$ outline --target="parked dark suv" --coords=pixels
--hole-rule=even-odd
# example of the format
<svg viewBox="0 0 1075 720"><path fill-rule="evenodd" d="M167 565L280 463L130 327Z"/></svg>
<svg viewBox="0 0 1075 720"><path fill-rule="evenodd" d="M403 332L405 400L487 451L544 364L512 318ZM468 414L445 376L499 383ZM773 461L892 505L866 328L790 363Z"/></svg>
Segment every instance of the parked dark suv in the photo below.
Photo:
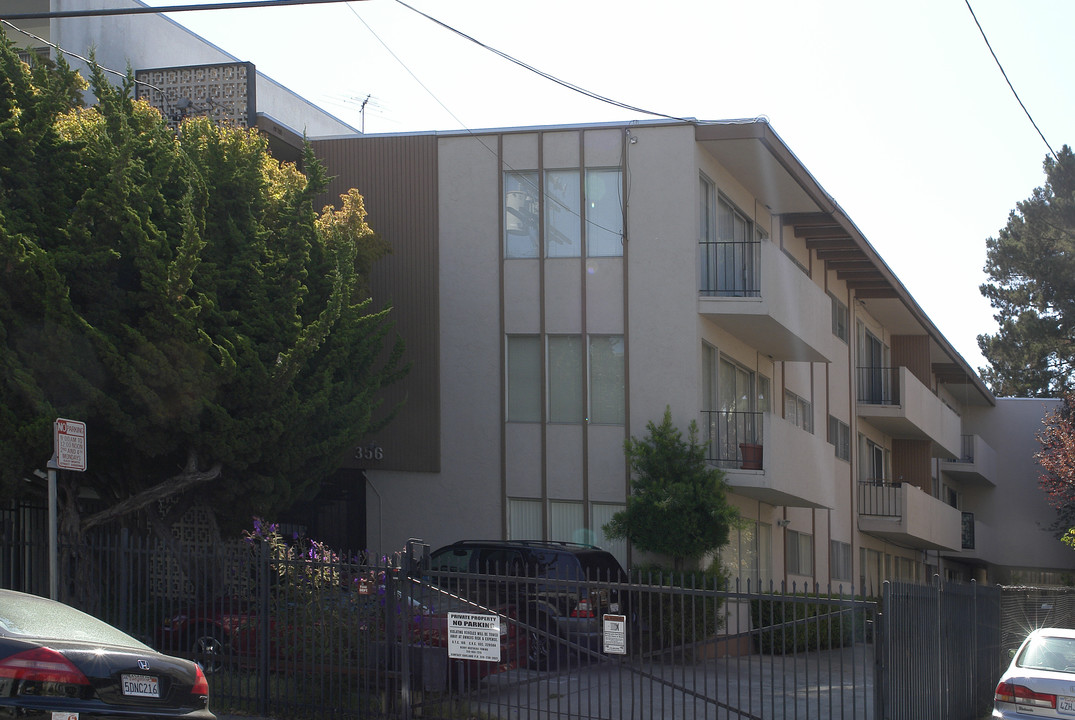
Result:
<svg viewBox="0 0 1075 720"><path fill-rule="evenodd" d="M574 543L546 541L461 541L438 549L430 554L430 576L433 582L482 604L497 605L509 602L518 608L520 622L528 631L528 663L531 668L542 669L555 665L565 654L585 654L602 651L603 618L606 614L631 616L627 603L628 593L620 591L619 584L628 582L627 575L613 555L597 547Z"/></svg>

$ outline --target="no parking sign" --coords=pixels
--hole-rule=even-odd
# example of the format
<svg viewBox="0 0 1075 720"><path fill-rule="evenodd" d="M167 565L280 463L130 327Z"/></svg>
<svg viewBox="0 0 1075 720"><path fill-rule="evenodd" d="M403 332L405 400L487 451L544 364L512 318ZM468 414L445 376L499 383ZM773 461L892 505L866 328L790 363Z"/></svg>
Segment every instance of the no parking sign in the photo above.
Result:
<svg viewBox="0 0 1075 720"><path fill-rule="evenodd" d="M59 418L54 421L54 456L56 468L79 471L86 471L86 426L84 422Z"/></svg>

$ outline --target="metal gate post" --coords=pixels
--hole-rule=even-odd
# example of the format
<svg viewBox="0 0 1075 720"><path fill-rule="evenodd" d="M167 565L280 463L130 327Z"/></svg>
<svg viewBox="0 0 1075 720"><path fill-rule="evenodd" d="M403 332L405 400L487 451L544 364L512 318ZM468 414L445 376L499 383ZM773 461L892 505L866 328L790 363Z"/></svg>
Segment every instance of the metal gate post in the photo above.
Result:
<svg viewBox="0 0 1075 720"><path fill-rule="evenodd" d="M875 633L875 717L881 720L888 720L887 709L887 688L889 681L887 663L887 645L889 636L888 619L892 614L892 600L891 585L890 581L884 581L882 589L882 600L881 611L877 613L877 619Z"/></svg>
<svg viewBox="0 0 1075 720"><path fill-rule="evenodd" d="M258 637L258 676L260 687L257 696L257 704L258 714L264 717L269 715L270 689L269 672L270 598L269 586L272 569L269 549L266 542L261 542L257 544L259 549L258 578L259 595L258 622L259 626Z"/></svg>

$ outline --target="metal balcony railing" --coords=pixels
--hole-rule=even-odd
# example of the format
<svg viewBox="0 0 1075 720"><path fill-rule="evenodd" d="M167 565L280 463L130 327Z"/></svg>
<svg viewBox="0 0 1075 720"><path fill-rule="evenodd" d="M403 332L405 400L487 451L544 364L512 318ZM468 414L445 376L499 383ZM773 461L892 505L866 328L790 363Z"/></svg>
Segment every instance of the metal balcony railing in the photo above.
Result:
<svg viewBox="0 0 1075 720"><path fill-rule="evenodd" d="M970 512L961 512L961 528L962 550L975 550L975 526L974 513Z"/></svg>
<svg viewBox="0 0 1075 720"><path fill-rule="evenodd" d="M704 436L702 439L707 443L707 461L721 467L745 467L752 458L744 457L744 447L748 455L754 450L760 451L762 444L763 412L746 412L711 410L702 412L701 430Z"/></svg>
<svg viewBox="0 0 1075 720"><path fill-rule="evenodd" d="M760 242L756 241L732 242L721 241L699 243L700 261L700 281L699 290L701 295L712 297L755 297L760 295Z"/></svg>
<svg viewBox="0 0 1075 720"><path fill-rule="evenodd" d="M880 405L900 405L899 367L859 367L856 372L857 378L858 402L862 403Z"/></svg>
<svg viewBox="0 0 1075 720"><path fill-rule="evenodd" d="M903 501L902 482L892 482L881 479L859 480L858 509L860 515L901 518L903 514L902 499Z"/></svg>

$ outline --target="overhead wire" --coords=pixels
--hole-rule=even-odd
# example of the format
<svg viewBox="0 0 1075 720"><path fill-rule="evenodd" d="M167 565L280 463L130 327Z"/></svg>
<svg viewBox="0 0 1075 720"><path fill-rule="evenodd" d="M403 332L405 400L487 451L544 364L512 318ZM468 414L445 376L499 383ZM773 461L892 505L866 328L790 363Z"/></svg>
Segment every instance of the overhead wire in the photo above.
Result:
<svg viewBox="0 0 1075 720"><path fill-rule="evenodd" d="M635 112L682 122L689 122L689 119L646 109L618 101L591 91L552 75L484 43L469 35L415 8L402 0L396 0L397 3L441 27L486 50L508 61L563 87L604 103Z"/></svg>
<svg viewBox="0 0 1075 720"><path fill-rule="evenodd" d="M1045 144L1053 158L1059 162L1059 158L1031 115L1028 109L1019 96L994 50L971 5L969 0L965 0L966 5L976 25L992 56L1013 94L1037 133Z"/></svg>
<svg viewBox="0 0 1075 720"><path fill-rule="evenodd" d="M160 6L135 6L120 8L102 8L73 10L14 13L5 12L4 17L13 20L38 19L51 19L169 13L180 12L297 6L305 5L346 3L364 0L242 0L235 2L225 2Z"/></svg>
<svg viewBox="0 0 1075 720"><path fill-rule="evenodd" d="M43 44L64 55L75 58L85 63L90 66L95 66L105 72L126 78L128 73L112 69L102 65L94 60L65 49L31 32L17 26L3 18L0 18L0 24L4 25ZM160 93L164 98L164 91L160 88L150 83L141 80L133 79L136 84L143 85L152 89Z"/></svg>
<svg viewBox="0 0 1075 720"><path fill-rule="evenodd" d="M348 9L393 58L446 113L466 132L492 155L498 157L497 151L488 145L480 135L470 128L445 105L417 76L374 30L349 3ZM595 93L591 93L569 83L559 80L477 40L426 14L398 0L401 5L437 24L495 54L557 83L596 99L600 99L626 109L631 109L631 106L605 99ZM517 169L505 162L504 166L523 182L532 186L534 191L569 213L583 219L582 215L540 187L536 186ZM658 113L648 113L675 120L686 122L686 120ZM601 229L610 230L595 222L587 220L585 221Z"/></svg>

